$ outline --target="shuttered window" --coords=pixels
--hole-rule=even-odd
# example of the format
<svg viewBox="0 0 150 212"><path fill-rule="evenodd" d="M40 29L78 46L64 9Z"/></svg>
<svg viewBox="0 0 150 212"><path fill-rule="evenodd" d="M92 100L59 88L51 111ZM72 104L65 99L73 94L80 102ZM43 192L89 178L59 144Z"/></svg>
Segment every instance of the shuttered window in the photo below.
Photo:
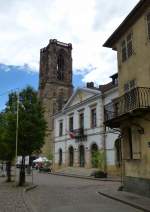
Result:
<svg viewBox="0 0 150 212"><path fill-rule="evenodd" d="M124 41L126 40L122 41L122 62L126 61L127 60L127 56L126 51L127 53L126 48L126 41Z"/></svg>
<svg viewBox="0 0 150 212"><path fill-rule="evenodd" d="M138 131L136 127L132 127L132 158L135 159L140 159L141 157L141 136Z"/></svg>
<svg viewBox="0 0 150 212"><path fill-rule="evenodd" d="M124 128L125 137L124 135L123 142L123 158L127 160L137 160L141 159L141 136L138 131L137 127L133 127L125 129Z"/></svg>
<svg viewBox="0 0 150 212"><path fill-rule="evenodd" d="M127 53L128 59L131 55L132 57L132 52L133 54L132 50L133 52L132 43L132 34L130 33L127 37Z"/></svg>
<svg viewBox="0 0 150 212"><path fill-rule="evenodd" d="M126 61L131 55L132 57L133 51L132 37L132 33L129 33L126 38L122 41L121 45L122 53L122 62Z"/></svg>

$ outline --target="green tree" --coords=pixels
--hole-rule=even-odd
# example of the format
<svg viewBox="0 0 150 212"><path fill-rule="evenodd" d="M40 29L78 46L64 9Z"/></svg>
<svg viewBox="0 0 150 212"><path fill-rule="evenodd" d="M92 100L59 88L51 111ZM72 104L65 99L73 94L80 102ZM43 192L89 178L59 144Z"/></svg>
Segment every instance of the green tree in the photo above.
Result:
<svg viewBox="0 0 150 212"><path fill-rule="evenodd" d="M13 123L13 119L12 114L4 112L1 112L0 115L0 160L2 161L6 161L7 180L7 182L11 182L11 163L14 158L15 154L15 143L12 139L11 134L12 136L11 129L12 129L11 126L13 126L12 121Z"/></svg>
<svg viewBox="0 0 150 212"><path fill-rule="evenodd" d="M44 119L44 112L41 103L38 98L37 96L37 92L32 88L28 86L28 87L22 90L19 94L19 111L18 115L19 119L18 132L18 155L22 155L22 164L20 169L20 173L19 184L20 186L24 185L25 181L25 156L29 155L29 156L34 152L39 152L42 147L44 143L44 140L46 128L46 123ZM14 145L15 144L16 136L16 128L17 106L17 94L18 93L14 92L9 95L9 99L6 105L6 113L10 116L8 120L8 131L7 129L8 137Z"/></svg>
<svg viewBox="0 0 150 212"><path fill-rule="evenodd" d="M95 151L92 153L92 163L93 167L98 168L100 168L102 172L104 169L104 151L102 150L97 151L99 150Z"/></svg>

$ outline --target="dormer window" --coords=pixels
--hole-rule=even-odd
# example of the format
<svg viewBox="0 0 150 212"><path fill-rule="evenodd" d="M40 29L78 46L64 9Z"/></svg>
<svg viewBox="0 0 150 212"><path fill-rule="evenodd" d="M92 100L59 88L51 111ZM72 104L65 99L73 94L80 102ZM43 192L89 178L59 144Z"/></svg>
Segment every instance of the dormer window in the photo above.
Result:
<svg viewBox="0 0 150 212"><path fill-rule="evenodd" d="M65 62L64 64L64 58L62 54L59 54L58 58L57 59L57 79L63 81L64 79L64 66Z"/></svg>
<svg viewBox="0 0 150 212"><path fill-rule="evenodd" d="M150 11L147 15L147 26L148 38L150 41Z"/></svg>
<svg viewBox="0 0 150 212"><path fill-rule="evenodd" d="M122 54L122 62L126 61L131 55L132 57L133 52L132 37L132 33L129 33L126 37L122 42L121 44Z"/></svg>

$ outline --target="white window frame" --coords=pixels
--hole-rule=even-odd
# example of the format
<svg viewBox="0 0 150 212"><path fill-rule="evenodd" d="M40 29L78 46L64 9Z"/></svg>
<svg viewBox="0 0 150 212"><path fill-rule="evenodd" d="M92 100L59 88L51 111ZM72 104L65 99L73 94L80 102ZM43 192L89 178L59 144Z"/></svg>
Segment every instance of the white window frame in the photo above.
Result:
<svg viewBox="0 0 150 212"><path fill-rule="evenodd" d="M121 54L122 62L124 62L133 55L133 33L131 32L129 33L128 33L126 37L121 41ZM130 35L131 39L128 39ZM131 50L128 48L131 47ZM124 58L123 56L124 54Z"/></svg>

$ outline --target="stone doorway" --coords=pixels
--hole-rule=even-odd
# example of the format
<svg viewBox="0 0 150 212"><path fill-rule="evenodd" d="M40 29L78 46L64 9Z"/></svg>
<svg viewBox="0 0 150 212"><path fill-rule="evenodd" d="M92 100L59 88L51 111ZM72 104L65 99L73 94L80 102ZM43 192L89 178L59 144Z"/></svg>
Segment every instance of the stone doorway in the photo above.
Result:
<svg viewBox="0 0 150 212"><path fill-rule="evenodd" d="M70 146L69 149L69 166L71 166L71 168L74 164L74 150L72 146Z"/></svg>
<svg viewBox="0 0 150 212"><path fill-rule="evenodd" d="M62 164L62 149L59 149L59 166L63 165Z"/></svg>
<svg viewBox="0 0 150 212"><path fill-rule="evenodd" d="M80 167L84 167L85 165L85 150L83 145L79 146L79 165Z"/></svg>

